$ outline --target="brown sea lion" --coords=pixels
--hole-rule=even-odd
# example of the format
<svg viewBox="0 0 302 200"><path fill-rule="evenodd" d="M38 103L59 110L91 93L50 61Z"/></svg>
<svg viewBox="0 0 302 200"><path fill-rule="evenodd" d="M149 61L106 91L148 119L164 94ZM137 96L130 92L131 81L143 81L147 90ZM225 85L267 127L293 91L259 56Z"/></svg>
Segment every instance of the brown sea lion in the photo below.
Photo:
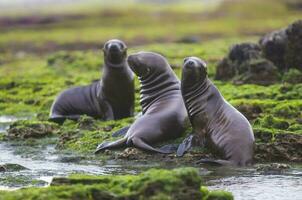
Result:
<svg viewBox="0 0 302 200"><path fill-rule="evenodd" d="M78 119L82 115L86 115L103 120L114 120L132 116L134 111L134 75L127 63L127 48L124 42L114 39L106 42L103 48L104 56L103 76L100 81L94 82L90 85L71 88L66 90L59 94L52 106L50 112L50 120L61 123L66 119Z"/></svg>
<svg viewBox="0 0 302 200"><path fill-rule="evenodd" d="M199 162L209 162L242 166L251 164L253 156L254 135L250 124L246 118L237 110L225 100L219 91L211 81L207 78L207 72L206 63L200 59L195 57L189 57L184 59L184 64L182 74L181 90L182 94L196 138L207 147L217 150L222 154L224 160L202 160ZM178 147L177 155L182 156L184 153L191 145L192 136L190 136Z"/></svg>
<svg viewBox="0 0 302 200"><path fill-rule="evenodd" d="M180 83L174 72L164 57L158 54L150 52L142 52L130 55L128 58L128 62L130 67L138 77L141 83L140 94L140 101L142 108L142 116L136 119L129 129L123 129L126 133L124 137L114 142L104 142L97 147L96 153L105 149L121 147L122 146L134 146L141 149L154 152L163 153L171 153L171 151L166 148L157 149L151 146L153 144L166 141L181 136L184 130L185 122L187 118L187 113L181 94L180 87Z"/></svg>

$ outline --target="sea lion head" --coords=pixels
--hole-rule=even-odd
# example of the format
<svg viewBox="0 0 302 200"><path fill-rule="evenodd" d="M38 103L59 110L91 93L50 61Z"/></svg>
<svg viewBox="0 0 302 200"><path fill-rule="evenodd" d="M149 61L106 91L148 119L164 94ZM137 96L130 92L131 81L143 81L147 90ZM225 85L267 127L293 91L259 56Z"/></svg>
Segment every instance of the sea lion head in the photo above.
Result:
<svg viewBox="0 0 302 200"><path fill-rule="evenodd" d="M117 39L113 39L108 41L104 44L103 50L105 59L105 61L110 63L111 64L116 65L120 64L125 61L125 60L127 56L127 48L126 44L122 41Z"/></svg>
<svg viewBox="0 0 302 200"><path fill-rule="evenodd" d="M138 77L143 78L148 77L146 76L160 74L166 71L169 66L168 62L167 61L162 55L152 52L146 52L142 51L134 54L129 55L127 60L129 65L132 70Z"/></svg>
<svg viewBox="0 0 302 200"><path fill-rule="evenodd" d="M202 59L195 57L188 57L184 59L182 74L182 82L184 82L188 84L202 83L206 78L207 76L207 67L206 63Z"/></svg>

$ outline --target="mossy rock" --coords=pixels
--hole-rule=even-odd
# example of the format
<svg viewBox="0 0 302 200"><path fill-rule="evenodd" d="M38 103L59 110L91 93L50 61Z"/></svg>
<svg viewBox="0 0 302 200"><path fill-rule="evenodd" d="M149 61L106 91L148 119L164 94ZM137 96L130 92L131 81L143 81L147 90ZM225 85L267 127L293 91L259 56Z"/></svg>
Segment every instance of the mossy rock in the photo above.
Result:
<svg viewBox="0 0 302 200"><path fill-rule="evenodd" d="M39 138L56 134L59 128L57 125L51 122L45 121L25 120L22 120L15 122L11 125L10 126L7 132L6 138L11 139L16 139L35 138Z"/></svg>
<svg viewBox="0 0 302 200"><path fill-rule="evenodd" d="M196 169L192 168L178 168L180 169L167 170L152 169L138 175L114 175L102 176L80 175L72 175L66 178L55 178L50 187L44 188L29 188L16 191L4 192L0 192L0 200L4 199L8 200L12 199L16 200L21 199L105 199L117 199L124 200L128 199L139 200L160 199L164 200L175 199L189 200L194 199L224 199L228 200L233 199L231 194L229 192L217 191L210 192L205 188L201 189L201 179Z"/></svg>
<svg viewBox="0 0 302 200"><path fill-rule="evenodd" d="M283 79L285 82L293 84L302 83L302 71L301 71L297 69L291 69L286 73L284 74Z"/></svg>

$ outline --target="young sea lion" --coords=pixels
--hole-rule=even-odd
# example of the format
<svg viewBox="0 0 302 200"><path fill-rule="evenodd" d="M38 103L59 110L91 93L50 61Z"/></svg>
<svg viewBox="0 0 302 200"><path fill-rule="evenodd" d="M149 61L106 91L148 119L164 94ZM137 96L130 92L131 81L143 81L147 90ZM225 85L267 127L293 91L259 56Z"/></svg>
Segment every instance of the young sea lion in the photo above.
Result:
<svg viewBox="0 0 302 200"><path fill-rule="evenodd" d="M102 120L113 120L133 116L134 108L134 74L130 69L126 61L127 55L127 48L123 41L115 39L106 42L103 48L104 54L104 60L103 75L100 81L95 82L87 86L74 87L66 90L59 94L52 106L50 112L50 120L61 123L66 119L77 119L83 114Z"/></svg>
<svg viewBox="0 0 302 200"><path fill-rule="evenodd" d="M208 147L217 149L223 156L223 160L202 160L199 162L210 162L243 166L251 164L253 156L254 135L250 124L246 118L237 110L225 100L221 94L211 81L207 78L207 72L206 63L200 59L195 57L189 57L184 59L184 64L182 74L181 91L189 116L192 125L195 133L195 137ZM190 136L179 146L177 154L181 156L190 148L193 137Z"/></svg>
<svg viewBox="0 0 302 200"><path fill-rule="evenodd" d="M140 93L140 101L142 108L142 115L131 125L129 129L124 129L126 135L122 138L113 142L104 142L97 147L96 153L109 148L114 148L124 146L134 146L146 150L161 153L171 153L171 149L169 150L165 148L157 149L151 146L153 144L175 138L179 137L183 133L187 114L184 103L182 99L180 88L180 83L178 79L165 58L158 54L150 52L141 52L139 53L130 55L128 58L128 62L130 67L139 78L141 84Z"/></svg>

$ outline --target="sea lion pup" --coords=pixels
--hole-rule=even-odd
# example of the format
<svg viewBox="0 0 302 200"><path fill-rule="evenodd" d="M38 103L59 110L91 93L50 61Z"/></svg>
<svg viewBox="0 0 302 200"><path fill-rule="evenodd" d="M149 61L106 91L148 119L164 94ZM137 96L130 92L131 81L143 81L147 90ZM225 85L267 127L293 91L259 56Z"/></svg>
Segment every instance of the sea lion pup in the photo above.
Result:
<svg viewBox="0 0 302 200"><path fill-rule="evenodd" d="M207 78L207 72L206 63L200 59L195 57L189 57L184 59L184 62L182 74L181 89L186 108L195 134L195 140L198 140L207 147L217 150L222 155L224 160L200 160L200 162L210 162L218 164L225 164L241 166L245 166L251 164L253 156L254 135L250 124L246 118L237 110L225 100L219 91L211 81ZM186 150L190 148L193 137L189 136L179 147L177 153L178 156L182 156Z"/></svg>
<svg viewBox="0 0 302 200"><path fill-rule="evenodd" d="M184 131L185 123L187 118L187 114L184 103L182 99L180 88L180 83L174 72L164 57L156 53L148 52L139 52L128 57L129 66L138 77L141 85L140 92L140 101L142 108L142 116L136 119L129 129L125 129L126 135L122 138L113 142L104 142L97 147L96 152L97 153L105 149L121 147L122 146L134 146L141 149L153 152L162 153L172 153L172 150L165 148L157 149L151 146L153 144L166 141L180 136Z"/></svg>
<svg viewBox="0 0 302 200"><path fill-rule="evenodd" d="M116 39L113 39L106 42L103 48L104 56L103 76L100 81L97 81L87 86L83 86L71 88L64 91L57 97L52 106L50 112L50 120L60 123L63 123L65 119L71 119L76 120L83 114L102 120L114 120L133 116L134 108L134 75L128 65L126 60L127 56L127 48L124 42Z"/></svg>

